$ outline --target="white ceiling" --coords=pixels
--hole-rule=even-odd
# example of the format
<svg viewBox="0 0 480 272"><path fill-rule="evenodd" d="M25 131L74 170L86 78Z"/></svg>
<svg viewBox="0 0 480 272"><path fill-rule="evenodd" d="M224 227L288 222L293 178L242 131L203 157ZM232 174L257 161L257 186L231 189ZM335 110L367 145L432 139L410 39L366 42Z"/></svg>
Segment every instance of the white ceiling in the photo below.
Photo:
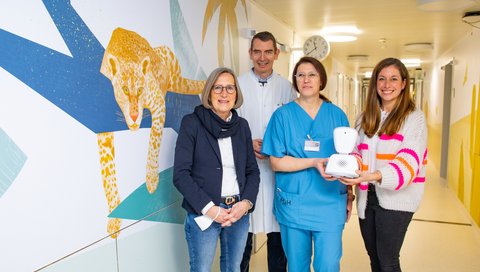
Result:
<svg viewBox="0 0 480 272"><path fill-rule="evenodd" d="M440 12L423 11L418 9L416 5L416 0L252 0L257 6L292 28L295 32L296 41L292 47L301 47L306 38L312 35L319 34L321 28L327 25L348 24L355 24L362 32L354 42L338 43L331 43L331 50L330 55L344 63L348 63L354 70L360 67L372 67L380 60L386 57L408 58L419 57L427 64L453 46L457 41L475 28L465 23L461 19L466 11L480 11L480 0L474 0L473 6ZM407 52L404 48L405 43L433 43L433 49L426 52ZM347 62L347 55L369 55L368 62ZM459 3L460 0L441 0L447 2ZM383 47L380 39L387 39Z"/></svg>

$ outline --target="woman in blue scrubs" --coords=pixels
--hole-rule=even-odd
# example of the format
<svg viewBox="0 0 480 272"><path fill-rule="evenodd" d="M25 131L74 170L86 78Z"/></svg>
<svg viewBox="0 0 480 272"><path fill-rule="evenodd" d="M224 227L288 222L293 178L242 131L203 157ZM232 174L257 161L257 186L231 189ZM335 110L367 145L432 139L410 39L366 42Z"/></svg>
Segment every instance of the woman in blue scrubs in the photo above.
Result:
<svg viewBox="0 0 480 272"><path fill-rule="evenodd" d="M319 173L321 166L335 151L333 139L333 129L340 126L349 126L345 113L320 93L326 85L327 79L324 67L317 59L310 57L302 57L294 68L292 81L294 87L299 94L298 98L275 111L268 125L263 141L262 152L270 157L271 164L276 176L276 190L274 202L274 212L280 225L283 246L288 260L288 271L293 272L301 272L310 271L312 252L314 252L313 266L315 271L339 271L342 252L342 243L341 238L345 223L349 218L353 199L353 195L350 188L337 181L327 181Z"/></svg>

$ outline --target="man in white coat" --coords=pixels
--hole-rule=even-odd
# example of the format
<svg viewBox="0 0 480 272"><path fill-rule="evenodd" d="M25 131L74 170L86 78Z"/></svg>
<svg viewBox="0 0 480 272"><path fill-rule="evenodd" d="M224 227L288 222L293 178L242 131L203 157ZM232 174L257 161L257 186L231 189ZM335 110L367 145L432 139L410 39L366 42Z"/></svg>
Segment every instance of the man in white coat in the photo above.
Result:
<svg viewBox="0 0 480 272"><path fill-rule="evenodd" d="M241 267L242 272L249 271L249 264L252 248L252 233L267 233L267 248L268 270L276 272L286 271L287 261L282 247L279 226L273 212L273 204L275 185L275 176L271 168L269 159L261 153L263 136L271 116L276 109L295 99L297 95L289 81L273 71L273 65L279 54L275 37L268 31L257 33L252 39L249 54L253 64L253 68L238 78L244 98L244 102L238 113L248 121L252 133L253 145L259 168L261 181L255 209L251 216L249 233Z"/></svg>

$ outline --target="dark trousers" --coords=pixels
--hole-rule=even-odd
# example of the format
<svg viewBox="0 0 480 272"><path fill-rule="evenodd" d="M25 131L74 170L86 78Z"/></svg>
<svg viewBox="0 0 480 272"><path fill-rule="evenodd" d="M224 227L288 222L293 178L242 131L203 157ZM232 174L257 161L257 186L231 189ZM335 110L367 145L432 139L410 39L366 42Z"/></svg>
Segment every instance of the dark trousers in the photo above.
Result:
<svg viewBox="0 0 480 272"><path fill-rule="evenodd" d="M400 252L408 226L413 216L413 212L408 212L387 210L379 206L379 203L375 191L369 188L367 206L365 213L365 219L359 219L360 227L365 246L369 255L372 272L401 272L399 257Z"/></svg>
<svg viewBox="0 0 480 272"><path fill-rule="evenodd" d="M268 270L270 272L287 272L287 260L282 246L280 232L272 232L267 234L267 248ZM249 263L251 255L253 245L252 240L253 234L249 232L245 249L240 267L240 272L249 272Z"/></svg>

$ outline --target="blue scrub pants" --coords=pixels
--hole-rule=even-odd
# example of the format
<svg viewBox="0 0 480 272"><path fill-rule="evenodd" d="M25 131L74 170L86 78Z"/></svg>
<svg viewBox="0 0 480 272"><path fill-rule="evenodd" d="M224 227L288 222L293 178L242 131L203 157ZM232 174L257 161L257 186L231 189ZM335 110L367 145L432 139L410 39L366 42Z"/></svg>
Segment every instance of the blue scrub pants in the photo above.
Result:
<svg viewBox="0 0 480 272"><path fill-rule="evenodd" d="M312 252L312 241L313 243L313 253L314 251L313 267L315 272L336 272L340 271L340 261L342 254L342 230L335 232L324 232L307 230L288 227L282 224L280 224L282 242L288 261L288 272L306 272L310 271Z"/></svg>

